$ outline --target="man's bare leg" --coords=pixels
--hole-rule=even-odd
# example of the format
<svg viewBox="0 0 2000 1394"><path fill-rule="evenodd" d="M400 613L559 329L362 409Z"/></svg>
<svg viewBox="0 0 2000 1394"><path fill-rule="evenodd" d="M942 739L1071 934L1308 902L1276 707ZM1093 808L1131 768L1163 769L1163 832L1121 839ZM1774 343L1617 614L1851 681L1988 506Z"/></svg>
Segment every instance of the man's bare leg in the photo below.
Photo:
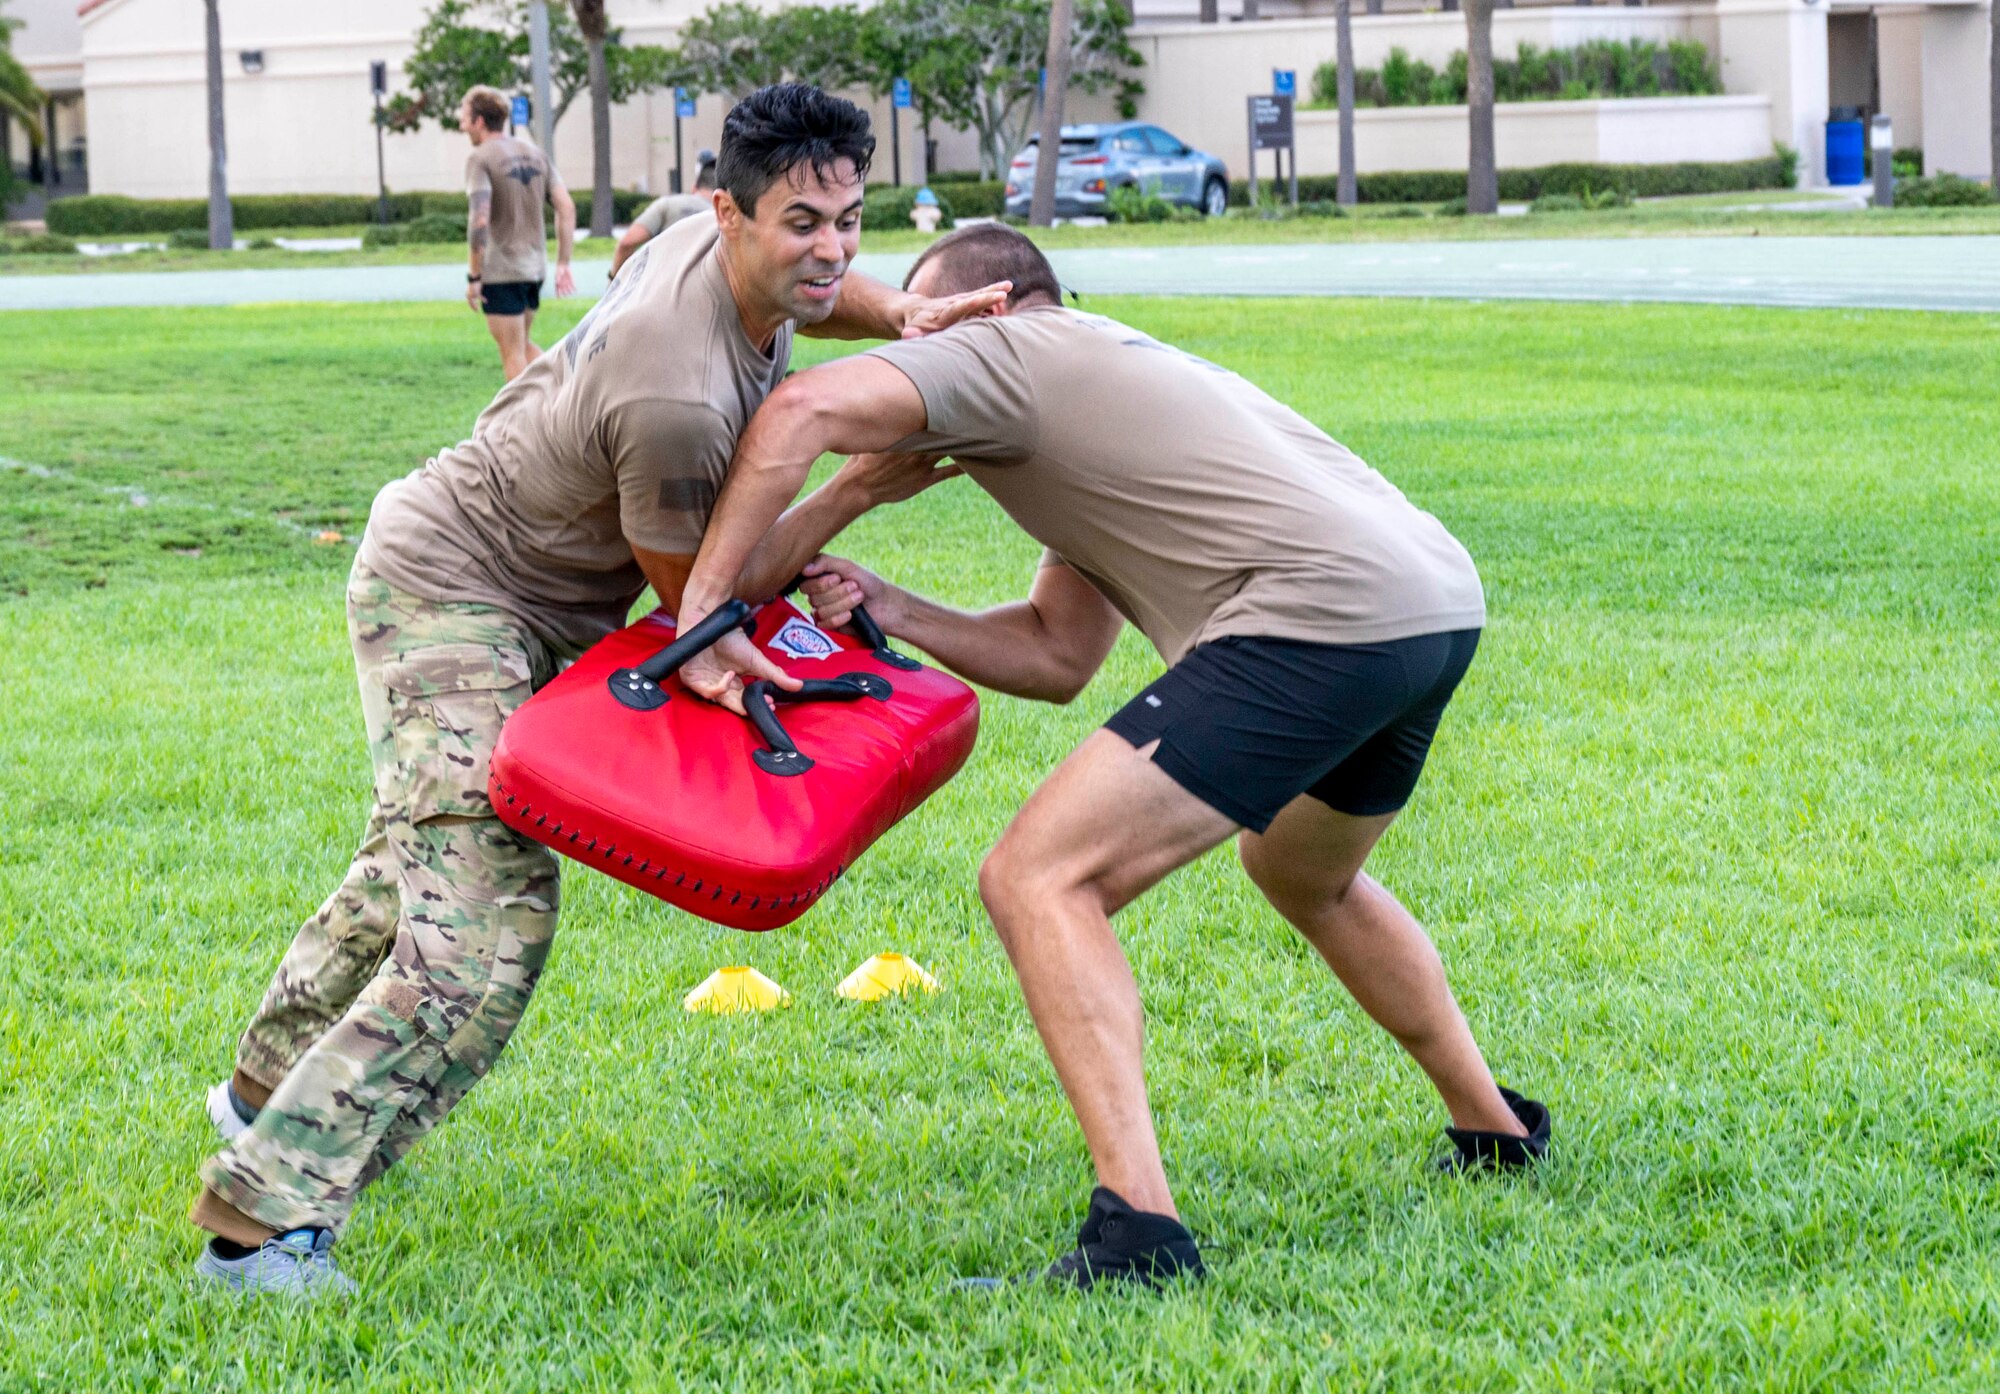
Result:
<svg viewBox="0 0 2000 1394"><path fill-rule="evenodd" d="M1140 1211L1177 1217L1152 1124L1143 1069L1143 1017L1139 994L1108 917L1171 872L1225 840L1238 825L1190 794L1121 737L1103 730L1090 736L1031 797L980 868L980 893L1022 986L1027 1005L1084 1133L1100 1181Z"/></svg>
<svg viewBox="0 0 2000 1394"><path fill-rule="evenodd" d="M1243 865L1268 900L1313 945L1366 1012L1401 1044L1434 1083L1457 1128L1524 1136L1527 1131L1502 1098L1449 987L1440 958L1421 926L1394 897L1360 868L1396 814L1360 817L1342 814L1308 796L1287 805L1263 835L1244 830L1238 844Z"/></svg>
<svg viewBox="0 0 2000 1394"><path fill-rule="evenodd" d="M521 373L532 359L533 347L529 340L526 315L489 315L485 319L500 353L505 381L510 381Z"/></svg>

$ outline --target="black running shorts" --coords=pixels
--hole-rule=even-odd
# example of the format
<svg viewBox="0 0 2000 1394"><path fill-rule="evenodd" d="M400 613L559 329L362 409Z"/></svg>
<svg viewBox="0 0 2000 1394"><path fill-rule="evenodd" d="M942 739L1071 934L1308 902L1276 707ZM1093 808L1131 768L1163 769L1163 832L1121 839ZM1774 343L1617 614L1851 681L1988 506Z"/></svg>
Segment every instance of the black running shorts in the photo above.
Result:
<svg viewBox="0 0 2000 1394"><path fill-rule="evenodd" d="M1258 637L1225 637L1196 648L1113 716L1105 726L1138 748L1158 739L1154 762L1186 790L1242 826L1262 833L1281 809L1303 793L1351 816L1373 816L1402 809L1417 783L1442 712L1473 659L1481 631L1473 629L1368 644L1332 645Z"/></svg>
<svg viewBox="0 0 2000 1394"><path fill-rule="evenodd" d="M484 313L497 316L517 316L539 308L540 282L510 282L481 285L481 300Z"/></svg>

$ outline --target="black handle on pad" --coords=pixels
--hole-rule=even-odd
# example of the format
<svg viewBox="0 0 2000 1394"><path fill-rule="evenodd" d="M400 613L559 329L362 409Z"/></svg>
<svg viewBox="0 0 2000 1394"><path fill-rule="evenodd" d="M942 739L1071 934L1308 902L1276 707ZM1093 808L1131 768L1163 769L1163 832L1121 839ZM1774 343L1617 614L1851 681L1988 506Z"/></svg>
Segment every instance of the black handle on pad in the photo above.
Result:
<svg viewBox="0 0 2000 1394"><path fill-rule="evenodd" d="M894 690L883 680L873 674L849 673L833 679L806 679L797 691L779 688L763 678L755 681L746 688L744 700L746 714L765 742L766 749L753 752L753 762L768 773L783 776L800 775L814 766L811 758L800 752L772 709L771 703L804 703L822 701L853 701L869 698L885 702Z"/></svg>
<svg viewBox="0 0 2000 1394"><path fill-rule="evenodd" d="M724 603L690 630L680 635L670 644L644 663L637 666L636 671L656 682L661 681L695 656L710 647L746 620L751 612L750 606L742 600L733 599Z"/></svg>
<svg viewBox="0 0 2000 1394"><path fill-rule="evenodd" d="M856 631L863 642L872 652L872 656L885 665L906 671L916 671L922 668L920 663L892 649L884 632L863 605L857 604L851 612L848 627ZM788 595L802 587L807 578L802 572L783 588L781 594Z"/></svg>

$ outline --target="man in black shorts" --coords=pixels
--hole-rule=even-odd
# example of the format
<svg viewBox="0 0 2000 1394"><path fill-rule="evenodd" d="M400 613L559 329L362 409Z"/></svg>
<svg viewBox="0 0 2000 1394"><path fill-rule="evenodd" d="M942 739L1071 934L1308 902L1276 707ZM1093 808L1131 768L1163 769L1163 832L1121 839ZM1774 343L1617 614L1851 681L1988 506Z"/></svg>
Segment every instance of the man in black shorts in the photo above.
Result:
<svg viewBox="0 0 2000 1394"><path fill-rule="evenodd" d="M927 295L1006 280L1012 295L992 316L801 373L773 393L743 435L684 597L685 624L730 596L741 566L824 451L912 450L948 454L1047 550L1027 601L968 615L900 590L842 559L817 561L808 588L821 623L836 626L863 600L883 627L974 682L1014 695L1065 703L1085 688L1129 620L1172 666L1066 760L1029 800L979 870L980 890L1086 1138L1100 1179L1076 1248L1050 1274L1083 1285L1111 1276L1149 1281L1202 1266L1169 1192L1146 1097L1141 1000L1108 918L1171 872L1233 835L1252 881L1429 1075L1450 1113L1448 1167L1523 1166L1542 1155L1550 1132L1547 1108L1495 1085L1424 930L1362 864L1412 793L1443 710L1471 662L1484 620L1483 590L1469 556L1442 526L1346 449L1242 378L1111 320L1063 308L1052 270L1030 240L991 224L944 237L918 260L907 286ZM776 676L748 643L730 642L682 671L697 692L740 706L743 675Z"/></svg>
<svg viewBox="0 0 2000 1394"><path fill-rule="evenodd" d="M576 207L552 164L536 146L507 135L508 101L492 87L477 86L467 92L457 116L473 147L467 159L468 247L467 302L482 313L501 356L505 381L512 381L540 354L530 335L546 269L545 203L554 207L559 249L554 290L563 297L574 292L571 260L576 224Z"/></svg>

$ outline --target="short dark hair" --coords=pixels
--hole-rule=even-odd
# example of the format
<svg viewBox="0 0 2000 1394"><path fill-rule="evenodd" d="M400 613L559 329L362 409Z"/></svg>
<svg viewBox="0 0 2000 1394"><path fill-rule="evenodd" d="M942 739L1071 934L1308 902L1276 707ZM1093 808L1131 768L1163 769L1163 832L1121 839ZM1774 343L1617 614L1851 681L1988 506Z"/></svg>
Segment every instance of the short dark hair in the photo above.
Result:
<svg viewBox="0 0 2000 1394"><path fill-rule="evenodd" d="M962 227L931 243L912 266L903 283L906 290L921 268L937 262L941 283L935 289L941 295L965 293L1002 280L1013 282L1007 304L1013 307L1038 296L1060 305L1062 291L1052 267L1039 247L1025 235L1009 225L995 222Z"/></svg>
<svg viewBox="0 0 2000 1394"><path fill-rule="evenodd" d="M716 185L716 161L710 160L701 163L698 168L693 186L698 190L703 188L714 189Z"/></svg>
<svg viewBox="0 0 2000 1394"><path fill-rule="evenodd" d="M470 104L471 115L478 118L489 133L504 134L509 124L510 106L506 96L491 86L478 85L469 89L464 100Z"/></svg>
<svg viewBox="0 0 2000 1394"><path fill-rule="evenodd" d="M852 161L857 175L865 178L875 147L869 115L854 104L804 83L780 83L759 89L737 103L725 120L716 172L717 187L727 191L747 216L754 217L757 199L780 178L803 163L825 180L841 160Z"/></svg>

